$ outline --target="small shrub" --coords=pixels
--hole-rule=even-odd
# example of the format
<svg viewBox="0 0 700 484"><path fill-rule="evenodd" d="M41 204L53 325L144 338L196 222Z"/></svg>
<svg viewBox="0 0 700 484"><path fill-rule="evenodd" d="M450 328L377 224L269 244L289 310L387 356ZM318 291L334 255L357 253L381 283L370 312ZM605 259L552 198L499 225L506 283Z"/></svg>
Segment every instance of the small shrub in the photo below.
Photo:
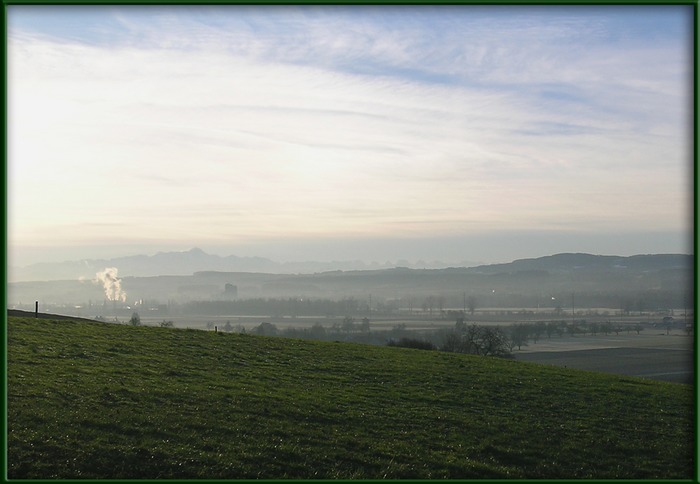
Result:
<svg viewBox="0 0 700 484"><path fill-rule="evenodd" d="M437 350L436 346L430 342L417 339L404 337L397 341L392 339L388 341L387 346L401 347L417 349L426 350Z"/></svg>
<svg viewBox="0 0 700 484"><path fill-rule="evenodd" d="M130 321L129 319L129 324L133 326L140 326L141 324L141 320L139 314L136 312L135 311L132 315Z"/></svg>

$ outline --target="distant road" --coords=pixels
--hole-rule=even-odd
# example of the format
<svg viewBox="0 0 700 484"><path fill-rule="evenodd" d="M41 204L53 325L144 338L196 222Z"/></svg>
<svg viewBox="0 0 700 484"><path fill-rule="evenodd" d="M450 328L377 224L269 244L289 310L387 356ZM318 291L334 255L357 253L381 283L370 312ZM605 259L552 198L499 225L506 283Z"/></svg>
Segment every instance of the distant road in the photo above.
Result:
<svg viewBox="0 0 700 484"><path fill-rule="evenodd" d="M692 349L676 348L655 348L619 347L615 348L585 349L581 350L532 352L516 354L516 360L533 362L571 368L646 378L677 383L694 384L694 362Z"/></svg>

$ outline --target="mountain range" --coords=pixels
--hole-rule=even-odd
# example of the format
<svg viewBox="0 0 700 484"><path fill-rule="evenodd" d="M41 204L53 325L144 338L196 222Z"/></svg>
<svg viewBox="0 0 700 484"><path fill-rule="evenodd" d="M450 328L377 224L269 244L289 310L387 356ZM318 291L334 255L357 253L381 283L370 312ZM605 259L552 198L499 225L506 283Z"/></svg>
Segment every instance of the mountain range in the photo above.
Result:
<svg viewBox="0 0 700 484"><path fill-rule="evenodd" d="M11 282L27 281L56 280L93 279L97 273L108 267L116 267L120 277L150 277L164 275L191 275L196 272L207 271L238 272L252 272L274 274L290 274L313 273L340 270L344 271L385 269L399 266L420 269L435 269L444 268L450 265L439 261L426 262L420 261L413 263L404 260L382 263L367 263L357 260L321 262L315 261L291 262L278 262L262 257L240 257L235 255L221 256L209 254L198 248L193 248L187 251L177 252L159 252L152 256L138 255L107 259L90 259L52 263L38 263L22 267L12 267L10 271ZM477 265L479 262L463 261L458 266L467 267Z"/></svg>
<svg viewBox="0 0 700 484"><path fill-rule="evenodd" d="M200 301L261 298L288 298L367 299L371 293L375 302L393 300L405 305L417 304L429 297L444 297L448 307L462 307L468 294L479 300L479 305L491 307L538 307L543 304L556 305L575 299L577 307L675 308L689 307L694 298L694 255L660 254L627 256L609 256L575 253L566 253L529 259L520 259L509 263L434 269L399 267L356 270L338 270L291 273L271 272L284 265L260 258L217 257L196 249L179 253L162 253L152 257L140 256L98 261L83 261L77 265L67 263L66 268L73 270L68 278L9 282L7 286L8 307L23 309L27 302L41 301L45 304L81 304L104 300L108 292L104 280L97 281L95 273L109 267L118 267L120 279L111 280L130 302L144 300L154 305ZM130 275L138 271L159 275Z"/></svg>

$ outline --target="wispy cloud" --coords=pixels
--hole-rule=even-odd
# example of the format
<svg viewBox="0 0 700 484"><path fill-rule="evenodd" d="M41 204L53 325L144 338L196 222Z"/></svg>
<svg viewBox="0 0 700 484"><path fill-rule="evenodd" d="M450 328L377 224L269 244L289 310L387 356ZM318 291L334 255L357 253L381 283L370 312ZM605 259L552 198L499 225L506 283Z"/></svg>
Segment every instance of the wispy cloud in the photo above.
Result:
<svg viewBox="0 0 700 484"><path fill-rule="evenodd" d="M551 16L542 8L505 10L459 8L229 7L112 8L92 11L93 24L84 32L65 37L60 30L33 30L21 22L10 22L8 119L11 242L19 244L57 227L83 223L85 239L122 237L125 230L147 238L169 240L249 240L268 237L351 234L469 233L504 227L561 227L563 219L594 230L623 226L681 230L687 223L685 181L688 171L688 53L682 35L660 32L653 43L631 34L614 37L620 18L568 9ZM92 226L104 217L128 227ZM42 191L38 199L29 186Z"/></svg>

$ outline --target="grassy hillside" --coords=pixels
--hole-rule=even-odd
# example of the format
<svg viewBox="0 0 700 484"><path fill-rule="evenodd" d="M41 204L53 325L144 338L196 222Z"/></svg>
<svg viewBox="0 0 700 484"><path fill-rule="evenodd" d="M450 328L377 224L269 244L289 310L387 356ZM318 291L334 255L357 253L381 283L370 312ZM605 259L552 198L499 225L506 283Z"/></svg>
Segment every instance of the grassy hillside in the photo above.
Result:
<svg viewBox="0 0 700 484"><path fill-rule="evenodd" d="M397 348L306 341L184 330L10 317L8 324L8 474L10 478L545 478L693 478L693 387L488 358Z"/></svg>

